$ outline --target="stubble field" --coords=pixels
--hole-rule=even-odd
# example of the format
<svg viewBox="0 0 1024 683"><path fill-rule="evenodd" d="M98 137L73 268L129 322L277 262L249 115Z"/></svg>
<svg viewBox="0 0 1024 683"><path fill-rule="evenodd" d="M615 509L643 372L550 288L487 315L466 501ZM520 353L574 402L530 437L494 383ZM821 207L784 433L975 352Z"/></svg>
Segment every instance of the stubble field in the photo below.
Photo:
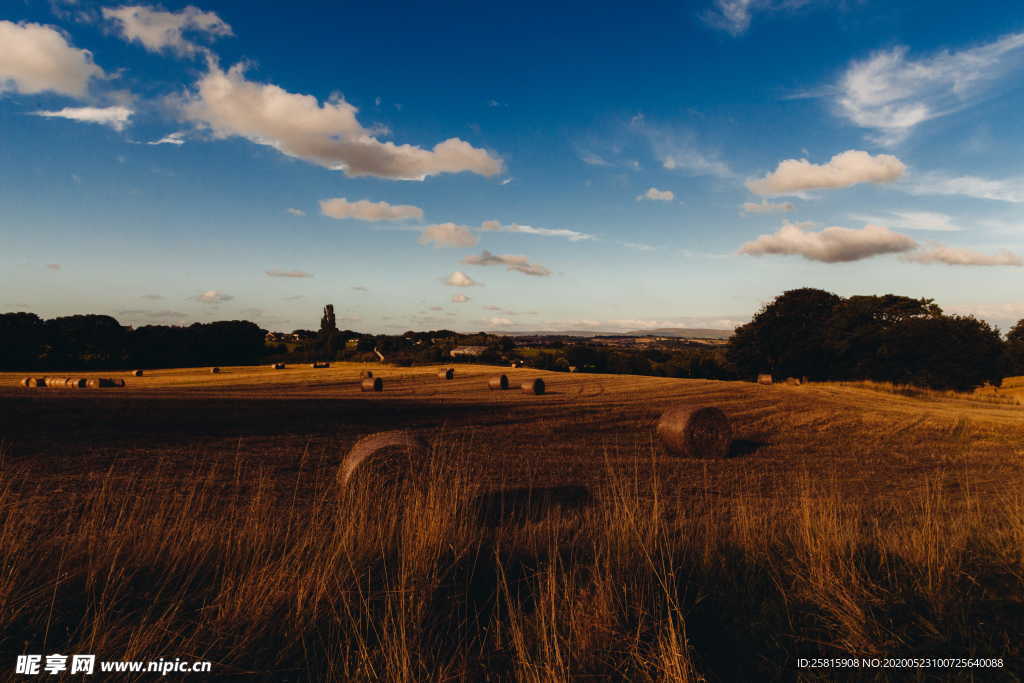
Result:
<svg viewBox="0 0 1024 683"><path fill-rule="evenodd" d="M451 381L437 379L437 369L335 364L329 369L248 367L149 371L118 389L26 389L16 385L22 375L0 374L0 651L11 653L92 652L108 659L211 659L215 677L266 680L749 680L806 678L1017 679L1021 674L1024 612L1024 380L968 398L924 393L908 396L881 386L816 384L796 386L577 374L459 364ZM339 490L335 470L352 443L365 434L395 428L412 429L433 447L427 486L385 491L368 485ZM707 460L672 458L658 445L653 428L663 409L679 404L719 406L733 423L734 441L729 459ZM1002 668L799 669L798 660L819 657L1002 659ZM357 373L367 367L384 380L383 393L361 393ZM548 394L522 395L519 382L543 376ZM490 391L486 379L502 371L514 390Z"/></svg>

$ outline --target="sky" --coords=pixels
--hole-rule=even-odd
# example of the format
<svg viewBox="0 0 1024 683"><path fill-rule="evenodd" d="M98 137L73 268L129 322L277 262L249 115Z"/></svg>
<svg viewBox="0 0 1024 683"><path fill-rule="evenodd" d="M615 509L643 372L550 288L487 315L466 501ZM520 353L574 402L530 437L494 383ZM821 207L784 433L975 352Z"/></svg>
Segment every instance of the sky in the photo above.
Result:
<svg viewBox="0 0 1024 683"><path fill-rule="evenodd" d="M1024 317L1024 15L1010 3L902 2L895 0L705 0L642 3L367 3L198 0L197 4L123 4L75 0L7 0L0 13L0 311L32 311L43 317L100 312L133 326L247 318L272 331L318 327L322 306L332 303L341 327L380 333L443 328L461 331L570 330L618 331L664 327L734 328L786 289L813 286L843 295L891 293L933 299L948 313L976 315L1005 330Z"/></svg>

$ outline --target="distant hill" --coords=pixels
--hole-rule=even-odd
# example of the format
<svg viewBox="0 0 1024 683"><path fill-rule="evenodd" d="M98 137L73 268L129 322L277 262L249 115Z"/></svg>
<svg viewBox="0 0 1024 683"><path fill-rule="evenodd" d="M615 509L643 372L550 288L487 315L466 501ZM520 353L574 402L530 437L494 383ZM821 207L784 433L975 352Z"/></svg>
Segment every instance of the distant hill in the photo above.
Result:
<svg viewBox="0 0 1024 683"><path fill-rule="evenodd" d="M627 337L657 336L696 339L728 339L734 333L730 330L697 328L660 328L656 329L628 331L629 332L614 332L595 330L574 330L552 331L548 330L532 331L511 331L505 330L489 331L488 334L504 336L557 336L580 337L610 336Z"/></svg>

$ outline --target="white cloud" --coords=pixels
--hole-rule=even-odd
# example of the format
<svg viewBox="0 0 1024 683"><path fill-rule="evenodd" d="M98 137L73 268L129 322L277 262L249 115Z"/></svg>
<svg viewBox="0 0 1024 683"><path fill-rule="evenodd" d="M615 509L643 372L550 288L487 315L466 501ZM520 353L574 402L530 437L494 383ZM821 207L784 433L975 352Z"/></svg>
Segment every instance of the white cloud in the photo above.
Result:
<svg viewBox="0 0 1024 683"><path fill-rule="evenodd" d="M424 214L421 208L411 205L393 205L386 202L373 202L366 200L351 202L344 198L323 199L319 203L323 215L338 219L353 219L367 221L397 221L413 219L422 219Z"/></svg>
<svg viewBox="0 0 1024 683"><path fill-rule="evenodd" d="M116 23L122 37L129 42L138 42L151 52L170 51L182 56L192 56L205 49L184 37L185 32L208 39L233 35L231 27L212 12L205 12L193 6L188 6L180 12L169 12L140 5L101 9L104 18Z"/></svg>
<svg viewBox="0 0 1024 683"><path fill-rule="evenodd" d="M589 152L584 152L580 159L585 163L589 165L606 167L611 165L611 163L595 153Z"/></svg>
<svg viewBox="0 0 1024 683"><path fill-rule="evenodd" d="M883 254L907 252L918 247L917 243L907 236L894 232L883 226L868 225L859 230L836 226L826 228L818 232L806 231L802 225L786 223L775 234L763 235L741 247L739 253L757 256L768 254L800 255L809 260L831 263L855 261Z"/></svg>
<svg viewBox="0 0 1024 683"><path fill-rule="evenodd" d="M193 297L193 299L202 303L212 304L216 304L232 300L235 298L232 296L216 290L209 290Z"/></svg>
<svg viewBox="0 0 1024 683"><path fill-rule="evenodd" d="M480 229L484 231L490 231L513 232L543 236L554 237L564 237L573 242L594 239L593 235L572 230L564 229L551 229L541 228L513 223L514 224L503 224L499 221L495 220L487 220L481 224Z"/></svg>
<svg viewBox="0 0 1024 683"><path fill-rule="evenodd" d="M820 165L812 164L806 159L786 159L779 163L775 171L763 178L746 181L747 188L759 195L796 195L809 190L846 188L859 183L887 183L899 179L907 168L896 156L882 154L874 156L864 151L848 150L832 157L828 163Z"/></svg>
<svg viewBox="0 0 1024 683"><path fill-rule="evenodd" d="M411 145L380 141L375 136L381 131L364 128L356 118L357 109L337 94L321 105L314 96L289 92L275 85L259 83L245 79L243 64L238 64L225 72L211 59L206 73L197 83L195 92L187 95L180 104L183 117L207 128L217 137L241 136L257 144L268 145L287 155L354 176L372 176L391 179L418 180L442 173L474 172L486 176L496 175L503 170L502 161L458 138L445 139L429 150Z"/></svg>
<svg viewBox="0 0 1024 683"><path fill-rule="evenodd" d="M265 271L268 276L282 278L312 278L313 275L304 271L298 270L291 270L273 269L271 270Z"/></svg>
<svg viewBox="0 0 1024 683"><path fill-rule="evenodd" d="M511 319L503 317L490 317L487 321L490 325L499 326L506 326L514 324Z"/></svg>
<svg viewBox="0 0 1024 683"><path fill-rule="evenodd" d="M744 213L766 213L789 212L794 209L794 205L790 202L776 203L771 203L763 199L760 203L746 202L741 207Z"/></svg>
<svg viewBox="0 0 1024 683"><path fill-rule="evenodd" d="M944 116L968 107L997 81L1011 75L1024 61L1024 32L1007 35L994 42L955 52L945 50L927 58L917 60L907 59L907 48L902 46L873 54L868 59L851 63L835 88L837 112L858 126L874 130L874 141L883 144L896 144L905 138L915 126L925 121Z"/></svg>
<svg viewBox="0 0 1024 683"><path fill-rule="evenodd" d="M628 248L634 249L640 251L652 251L657 248L651 245L645 243L627 242L623 242L622 245Z"/></svg>
<svg viewBox="0 0 1024 683"><path fill-rule="evenodd" d="M900 188L914 195L933 195L962 196L1014 203L1024 203L1024 177L1015 177L999 180L988 179L975 176L952 176L941 173L929 173L914 177L913 181L905 185L901 185Z"/></svg>
<svg viewBox="0 0 1024 683"><path fill-rule="evenodd" d="M755 0L715 0L713 9L706 11L705 20L711 25L726 31L735 36L742 34L750 27L752 7L756 4Z"/></svg>
<svg viewBox="0 0 1024 683"><path fill-rule="evenodd" d="M499 184L503 186L509 184L515 179L511 178L506 178L501 180Z"/></svg>
<svg viewBox="0 0 1024 683"><path fill-rule="evenodd" d="M475 286L479 286L480 284L461 271L454 271L448 278L444 280L444 283L450 286L464 287Z"/></svg>
<svg viewBox="0 0 1024 683"><path fill-rule="evenodd" d="M307 214L303 210L295 208L288 208L286 212L294 216L304 216Z"/></svg>
<svg viewBox="0 0 1024 683"><path fill-rule="evenodd" d="M672 201L675 197L673 192L668 190L659 190L655 187L651 187L644 193L636 197L637 201L645 200L662 201Z"/></svg>
<svg viewBox="0 0 1024 683"><path fill-rule="evenodd" d="M456 294L452 296L451 301L454 303L465 303L470 301L470 297L463 294Z"/></svg>
<svg viewBox="0 0 1024 683"><path fill-rule="evenodd" d="M120 106L111 106L109 107L66 107L60 110L48 111L37 111L32 113L37 116L53 118L64 118L77 121L106 125L118 131L122 131L128 123L134 111L128 107Z"/></svg>
<svg viewBox="0 0 1024 683"><path fill-rule="evenodd" d="M1024 265L1021 257L1007 250L1002 250L994 254L984 254L967 248L951 247L943 245L936 245L904 256L904 260L922 264L937 264L979 266L1020 266Z"/></svg>
<svg viewBox="0 0 1024 683"><path fill-rule="evenodd" d="M526 256L516 255L498 255L485 250L481 254L468 256L463 259L462 263L481 266L500 265L506 266L508 270L520 272L524 274L536 276L551 276L551 271L545 267L537 264L531 264Z"/></svg>
<svg viewBox="0 0 1024 683"><path fill-rule="evenodd" d="M418 240L420 244L426 245L433 242L435 247L453 247L460 248L476 246L479 240L469 227L447 222L447 223L431 225L424 228Z"/></svg>
<svg viewBox="0 0 1024 683"><path fill-rule="evenodd" d="M50 91L76 97L85 97L91 79L105 77L104 71L93 63L92 56L89 51L72 47L61 32L53 28L33 23L15 23L8 21L0 21L0 79L0 92L11 90L23 94L33 94Z"/></svg>
<svg viewBox="0 0 1024 683"><path fill-rule="evenodd" d="M888 217L860 214L850 214L850 218L866 223L883 224L893 228L913 230L948 231L958 231L962 228L950 223L951 217L943 213L923 211L892 211Z"/></svg>
<svg viewBox="0 0 1024 683"><path fill-rule="evenodd" d="M157 140L147 142L147 144L151 145L172 144L170 145L180 146L186 143L184 137L186 132L182 131L177 131L169 134Z"/></svg>

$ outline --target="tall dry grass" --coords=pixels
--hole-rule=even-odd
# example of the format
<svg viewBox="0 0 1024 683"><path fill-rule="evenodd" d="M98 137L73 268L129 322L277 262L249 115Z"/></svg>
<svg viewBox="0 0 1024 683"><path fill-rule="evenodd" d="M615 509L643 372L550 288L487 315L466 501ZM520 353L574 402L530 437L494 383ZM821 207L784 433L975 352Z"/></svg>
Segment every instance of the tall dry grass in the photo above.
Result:
<svg viewBox="0 0 1024 683"><path fill-rule="evenodd" d="M754 680L795 677L798 656L911 656L1020 657L1021 648L1024 552L1024 494L1008 491L1002 499L975 496L968 476L954 469L922 476L910 495L870 509L845 495L838 480L795 475L789 496L759 497L756 472L750 472L749 495L721 497L709 470L702 487L682 493L665 488L659 477L618 469L608 457L594 505L581 510L552 510L548 519L495 526L480 523L474 501L479 492L471 444L447 437L436 449L424 482L393 489L386 495L365 481L345 492L304 452L295 485L284 490L256 462L196 463L190 471L123 471L116 466L58 494L35 483L32 470L0 470L0 650L15 653L96 653L100 659L183 658L214 661L214 675L263 680L504 680L545 682L595 678L628 681Z"/></svg>

